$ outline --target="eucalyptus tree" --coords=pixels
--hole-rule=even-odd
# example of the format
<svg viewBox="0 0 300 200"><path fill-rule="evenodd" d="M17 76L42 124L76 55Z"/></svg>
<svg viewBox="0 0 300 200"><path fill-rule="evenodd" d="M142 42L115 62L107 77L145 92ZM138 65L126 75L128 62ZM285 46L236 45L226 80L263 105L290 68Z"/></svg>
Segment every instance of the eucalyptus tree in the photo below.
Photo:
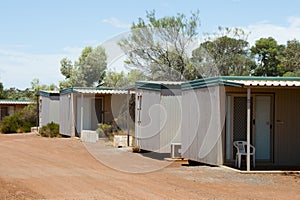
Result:
<svg viewBox="0 0 300 200"><path fill-rule="evenodd" d="M166 16L161 18L157 18L154 10L146 13L146 19L139 18L137 23L133 23L131 27L131 32L128 37L123 39L118 43L127 56L125 63L129 68L142 70L149 78L156 80L171 80L176 81L183 80L189 77L188 67L190 63L189 55L193 44L196 40L200 23L199 20L199 12L193 13L188 17L180 13L175 16Z"/></svg>

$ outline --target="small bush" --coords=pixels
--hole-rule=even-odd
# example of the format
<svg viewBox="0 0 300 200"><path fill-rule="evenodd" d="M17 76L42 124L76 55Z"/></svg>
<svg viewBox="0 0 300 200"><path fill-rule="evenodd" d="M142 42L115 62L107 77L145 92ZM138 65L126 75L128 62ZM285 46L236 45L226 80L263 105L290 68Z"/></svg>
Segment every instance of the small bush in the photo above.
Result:
<svg viewBox="0 0 300 200"><path fill-rule="evenodd" d="M113 133L112 126L113 125L107 124L100 123L99 125L98 123L98 129L96 131L98 134L103 135L109 138L110 139L114 138L113 137Z"/></svg>
<svg viewBox="0 0 300 200"><path fill-rule="evenodd" d="M9 116L3 118L1 124L1 128L0 128L2 133L16 133L19 127L20 127L19 123L20 124L19 116L16 114L15 115Z"/></svg>
<svg viewBox="0 0 300 200"><path fill-rule="evenodd" d="M133 146L132 148L132 152L135 153L139 153L141 151L139 146Z"/></svg>
<svg viewBox="0 0 300 200"><path fill-rule="evenodd" d="M39 130L39 134L44 137L52 137L50 138L57 137L61 137L61 135L59 133L59 125L53 122L52 122L50 123L49 123L45 126L41 127Z"/></svg>

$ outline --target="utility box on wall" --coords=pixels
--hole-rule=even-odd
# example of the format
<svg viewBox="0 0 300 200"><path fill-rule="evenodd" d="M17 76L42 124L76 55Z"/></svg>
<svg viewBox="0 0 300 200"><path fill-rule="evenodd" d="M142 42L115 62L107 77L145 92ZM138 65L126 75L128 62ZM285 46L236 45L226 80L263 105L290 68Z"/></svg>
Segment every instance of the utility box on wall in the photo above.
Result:
<svg viewBox="0 0 300 200"><path fill-rule="evenodd" d="M171 158L182 158L181 153L181 143L171 143Z"/></svg>

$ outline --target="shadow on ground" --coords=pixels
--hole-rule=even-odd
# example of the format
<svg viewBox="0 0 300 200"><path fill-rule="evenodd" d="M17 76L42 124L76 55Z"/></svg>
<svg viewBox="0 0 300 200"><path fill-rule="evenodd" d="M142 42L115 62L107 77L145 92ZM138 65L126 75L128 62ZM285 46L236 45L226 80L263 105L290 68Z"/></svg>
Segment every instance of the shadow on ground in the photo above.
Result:
<svg viewBox="0 0 300 200"><path fill-rule="evenodd" d="M158 160L164 160L166 158L170 158L170 153L160 153L154 152L143 150L142 150L138 153L141 155L145 157L146 157Z"/></svg>

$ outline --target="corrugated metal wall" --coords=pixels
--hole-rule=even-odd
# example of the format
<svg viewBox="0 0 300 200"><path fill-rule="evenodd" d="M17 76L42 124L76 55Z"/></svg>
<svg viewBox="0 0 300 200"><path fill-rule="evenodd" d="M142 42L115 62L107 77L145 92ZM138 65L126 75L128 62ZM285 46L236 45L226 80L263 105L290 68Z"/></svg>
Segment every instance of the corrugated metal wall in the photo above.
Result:
<svg viewBox="0 0 300 200"><path fill-rule="evenodd" d="M159 151L160 147L160 109L161 111L160 102L160 92L158 91L139 90L137 93L142 95L141 104L141 108L142 109L138 110L139 104L138 95L136 95L136 134L138 145L143 149L151 151ZM140 124L139 122L140 119Z"/></svg>
<svg viewBox="0 0 300 200"><path fill-rule="evenodd" d="M153 151L161 153L170 153L171 149L171 143L181 143L181 121L182 117L181 112L181 96L177 94L179 91L160 91L138 90L136 97L136 136L138 137L138 141L141 148L146 150ZM141 106L141 110L138 110L139 104L138 94L142 94ZM182 92L179 90L180 94ZM141 121L139 125L139 120Z"/></svg>
<svg viewBox="0 0 300 200"><path fill-rule="evenodd" d="M60 110L60 118L59 122L60 126L60 134L68 136L75 136L74 121L73 117L72 104L72 99L71 94L62 94L60 97L60 105L59 103Z"/></svg>
<svg viewBox="0 0 300 200"><path fill-rule="evenodd" d="M46 125L49 123L53 122L59 124L59 103L60 105L59 99L55 99L53 100L48 97L41 96L40 98L42 99L41 105L40 118L40 122L39 126L41 127Z"/></svg>
<svg viewBox="0 0 300 200"><path fill-rule="evenodd" d="M49 120L49 110L50 106L49 102L50 102L49 98L48 98L41 96L40 97L41 101L40 102L40 114L39 127L45 126Z"/></svg>
<svg viewBox="0 0 300 200"><path fill-rule="evenodd" d="M183 91L182 96L182 104L183 108L182 115L182 153L184 158L215 165L223 164L223 150L222 133L224 125L224 120L225 110L222 101L225 101L225 95L224 90L218 87L212 87L208 88L205 88L193 90Z"/></svg>
<svg viewBox="0 0 300 200"><path fill-rule="evenodd" d="M181 121L182 117L181 110L181 96L161 96L161 105L163 109L160 113L160 125L161 129L160 134L160 152L163 153L170 153L171 143L180 143L181 141Z"/></svg>
<svg viewBox="0 0 300 200"><path fill-rule="evenodd" d="M91 102L91 98L93 98L89 95L90 96L84 96L83 99L83 130L92 130L91 125L91 111L92 113L91 107L92 109ZM76 98L76 109L76 128L79 133L81 132L81 94L77 95L73 98Z"/></svg>
<svg viewBox="0 0 300 200"><path fill-rule="evenodd" d="M285 90L281 89L276 91L275 98L275 133L274 137L275 139L274 148L275 164L280 165L300 165L300 158L299 154L300 150L300 89L287 89Z"/></svg>

